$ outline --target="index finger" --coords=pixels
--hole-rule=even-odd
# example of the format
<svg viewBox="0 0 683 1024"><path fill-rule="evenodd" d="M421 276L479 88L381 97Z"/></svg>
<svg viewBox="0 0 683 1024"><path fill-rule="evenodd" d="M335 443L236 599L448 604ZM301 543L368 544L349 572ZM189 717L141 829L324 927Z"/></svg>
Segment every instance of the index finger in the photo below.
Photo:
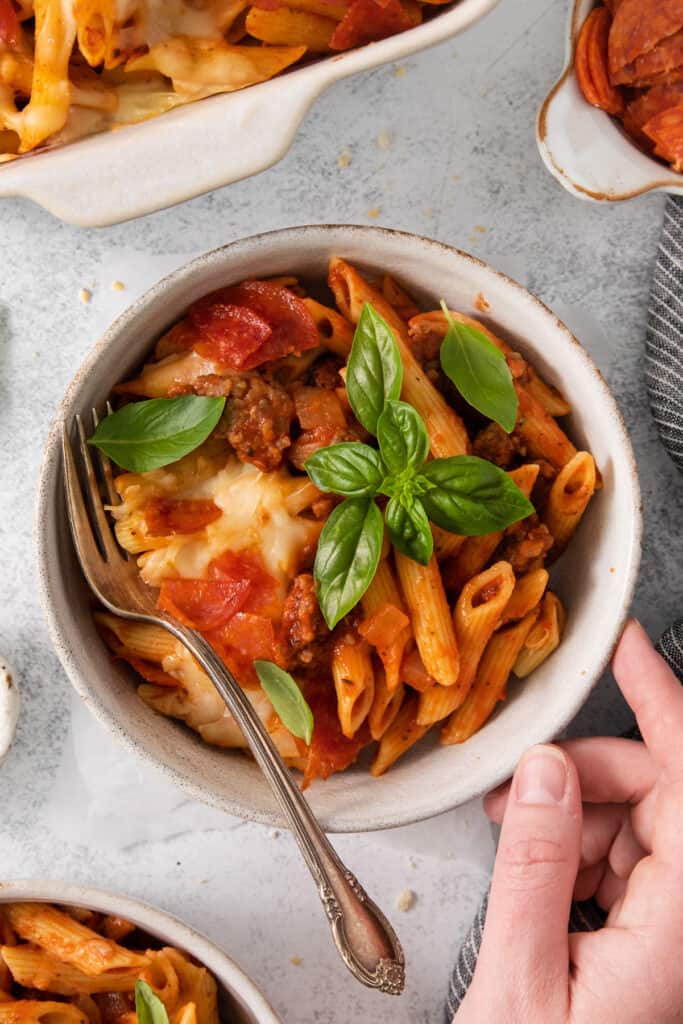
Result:
<svg viewBox="0 0 683 1024"><path fill-rule="evenodd" d="M623 695L635 714L642 737L655 764L668 775L683 777L683 688L665 661L655 650L643 627L635 620L630 620L623 633L612 661L614 675Z"/></svg>

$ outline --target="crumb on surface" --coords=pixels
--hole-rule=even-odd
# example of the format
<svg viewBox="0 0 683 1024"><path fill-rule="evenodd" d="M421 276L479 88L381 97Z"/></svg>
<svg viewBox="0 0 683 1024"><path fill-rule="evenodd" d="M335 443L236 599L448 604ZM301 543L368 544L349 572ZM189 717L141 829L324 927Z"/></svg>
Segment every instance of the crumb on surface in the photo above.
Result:
<svg viewBox="0 0 683 1024"><path fill-rule="evenodd" d="M376 143L379 148L383 150L387 150L390 149L392 142L392 138L390 134L386 132L381 132L376 138Z"/></svg>
<svg viewBox="0 0 683 1024"><path fill-rule="evenodd" d="M460 175L452 175L452 181L455 183L457 183L462 180Z"/></svg>
<svg viewBox="0 0 683 1024"><path fill-rule="evenodd" d="M609 569L609 572L613 574L614 573L616 572L616 568L613 566L612 565Z"/></svg>
<svg viewBox="0 0 683 1024"><path fill-rule="evenodd" d="M406 74L407 70L406 65L398 65L395 69L394 73L396 77L402 77Z"/></svg>
<svg viewBox="0 0 683 1024"><path fill-rule="evenodd" d="M122 291L126 288L125 283L119 280L112 281L111 287L113 291Z"/></svg>
<svg viewBox="0 0 683 1024"><path fill-rule="evenodd" d="M277 829L272 829L270 833L270 837L274 839L277 839L280 835L280 831Z"/></svg>
<svg viewBox="0 0 683 1024"><path fill-rule="evenodd" d="M367 211L367 215L369 219L375 219L379 216L380 212L380 208L376 206Z"/></svg>
<svg viewBox="0 0 683 1024"><path fill-rule="evenodd" d="M415 893L409 889L404 889L398 896L396 902L397 909L401 912L408 912L414 905L417 898Z"/></svg>
<svg viewBox="0 0 683 1024"><path fill-rule="evenodd" d="M337 166L342 169L348 167L351 163L352 158L350 150L346 147L339 155L337 158Z"/></svg>
<svg viewBox="0 0 683 1024"><path fill-rule="evenodd" d="M479 292L475 300L475 307L481 312L485 312L490 309L490 305L486 299L482 292Z"/></svg>
<svg viewBox="0 0 683 1024"><path fill-rule="evenodd" d="M487 227L483 225L479 224L478 224L474 226L474 232L478 234L483 234L487 232Z"/></svg>
<svg viewBox="0 0 683 1024"><path fill-rule="evenodd" d="M78 295L79 299L83 304L87 304L91 301L92 293L89 289L83 287L79 289Z"/></svg>
<svg viewBox="0 0 683 1024"><path fill-rule="evenodd" d="M295 955L290 957L290 962L295 966L299 966L302 962L302 957L298 956L299 955Z"/></svg>
<svg viewBox="0 0 683 1024"><path fill-rule="evenodd" d="M427 218L432 218L433 216L433 208L431 207L426 207L424 210L424 216Z"/></svg>

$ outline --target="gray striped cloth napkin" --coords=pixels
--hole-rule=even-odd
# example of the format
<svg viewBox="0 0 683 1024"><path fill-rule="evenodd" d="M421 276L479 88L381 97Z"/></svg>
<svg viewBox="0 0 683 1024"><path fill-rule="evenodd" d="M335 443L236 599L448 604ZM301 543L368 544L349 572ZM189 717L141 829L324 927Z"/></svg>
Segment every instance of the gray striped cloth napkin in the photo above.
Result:
<svg viewBox="0 0 683 1024"><path fill-rule="evenodd" d="M645 379L649 394L651 409L662 441L668 453L679 468L683 470L683 199L670 196L667 202L649 303L645 358ZM462 945L451 977L446 1008L446 1022L450 1024L472 981L482 938L488 900L486 896ZM657 648L683 684L683 618L666 631L657 644ZM596 931L603 925L606 916L594 900L572 904L569 922L569 931ZM641 739L636 728L626 735L634 739Z"/></svg>

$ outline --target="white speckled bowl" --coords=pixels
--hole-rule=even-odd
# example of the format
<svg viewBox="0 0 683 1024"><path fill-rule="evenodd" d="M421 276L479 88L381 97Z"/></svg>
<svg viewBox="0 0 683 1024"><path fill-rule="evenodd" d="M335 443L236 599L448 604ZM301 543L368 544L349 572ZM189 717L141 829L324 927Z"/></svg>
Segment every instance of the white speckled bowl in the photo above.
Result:
<svg viewBox="0 0 683 1024"><path fill-rule="evenodd" d="M0 197L19 196L30 198L61 219L84 227L105 226L162 209L260 172L281 159L288 150L303 119L314 100L333 83L351 75L401 59L463 32L495 7L500 0L461 0L435 12L428 22L382 41L299 66L274 79L236 92L203 99L136 125L82 139L60 148L40 152L0 165Z"/></svg>
<svg viewBox="0 0 683 1024"><path fill-rule="evenodd" d="M594 0L574 0L568 18L565 68L542 105L538 117L536 134L539 151L548 170L570 192L580 198L608 202L622 201L653 191L683 193L683 177L643 151L632 141L616 119L589 104L583 97L576 77L574 65L575 47L581 27L594 5Z"/></svg>
<svg viewBox="0 0 683 1024"><path fill-rule="evenodd" d="M639 563L641 528L640 496L634 458L622 418L599 371L567 328L540 302L519 285L473 257L439 243L408 234L376 228L315 226L287 229L235 242L201 257L162 280L128 309L90 352L68 390L48 438L38 491L36 541L40 591L55 649L75 687L92 710L124 742L194 797L246 818L281 825L275 802L256 765L242 755L208 747L187 728L150 710L136 696L131 669L113 659L93 626L90 600L75 560L65 518L59 433L61 420L103 404L113 384L129 376L147 353L154 339L180 316L191 302L212 289L250 277L291 273L325 280L328 258L335 253L368 270L393 272L429 309L443 296L453 306L478 317L476 298L482 293L491 307L486 319L533 360L544 376L561 387L575 409L567 428L576 442L593 450L606 484L592 504L567 557L553 569L553 583L569 609L565 639L554 656L524 683L510 685L510 697L481 732L462 746L438 747L436 736L426 739L380 779L373 779L362 765L311 786L307 796L325 828L332 831L364 831L401 825L441 813L485 791L508 776L526 747L557 735L573 717L604 670L628 612Z"/></svg>
<svg viewBox="0 0 683 1024"><path fill-rule="evenodd" d="M188 953L209 969L218 984L219 1003L222 1019L230 1024L281 1024L280 1019L251 981L231 959L207 938L163 911L128 897L61 881L17 881L0 882L0 904L17 901L44 902L83 907L107 914L120 915L165 944L176 947Z"/></svg>

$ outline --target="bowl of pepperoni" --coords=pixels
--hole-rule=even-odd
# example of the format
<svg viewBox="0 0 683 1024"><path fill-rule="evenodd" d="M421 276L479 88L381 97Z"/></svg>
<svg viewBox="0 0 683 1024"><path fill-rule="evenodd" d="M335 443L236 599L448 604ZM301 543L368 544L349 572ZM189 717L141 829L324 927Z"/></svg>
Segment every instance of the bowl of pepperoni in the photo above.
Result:
<svg viewBox="0 0 683 1024"><path fill-rule="evenodd" d="M683 189L683 6L654 0L575 0L568 21L565 68L540 109L537 125L537 141L542 158L551 173L569 191L580 198L601 201L620 201L655 191L680 193Z"/></svg>
<svg viewBox="0 0 683 1024"><path fill-rule="evenodd" d="M88 706L124 743L192 796L247 819L281 825L277 808L239 729L209 681L181 643L152 623L124 621L93 605L72 550L63 497L61 429L81 414L93 442L114 464L113 529L160 608L201 632L240 683L286 764L298 775L319 821L330 831L367 831L422 820L471 799L508 776L525 748L558 735L580 707L606 666L629 607L638 567L641 524L637 474L624 424L606 384L580 344L545 306L519 285L473 257L426 238L370 227L310 226L244 239L204 255L158 283L117 320L88 355L66 393L48 440L37 497L36 532L39 587L52 639L65 671Z"/></svg>

